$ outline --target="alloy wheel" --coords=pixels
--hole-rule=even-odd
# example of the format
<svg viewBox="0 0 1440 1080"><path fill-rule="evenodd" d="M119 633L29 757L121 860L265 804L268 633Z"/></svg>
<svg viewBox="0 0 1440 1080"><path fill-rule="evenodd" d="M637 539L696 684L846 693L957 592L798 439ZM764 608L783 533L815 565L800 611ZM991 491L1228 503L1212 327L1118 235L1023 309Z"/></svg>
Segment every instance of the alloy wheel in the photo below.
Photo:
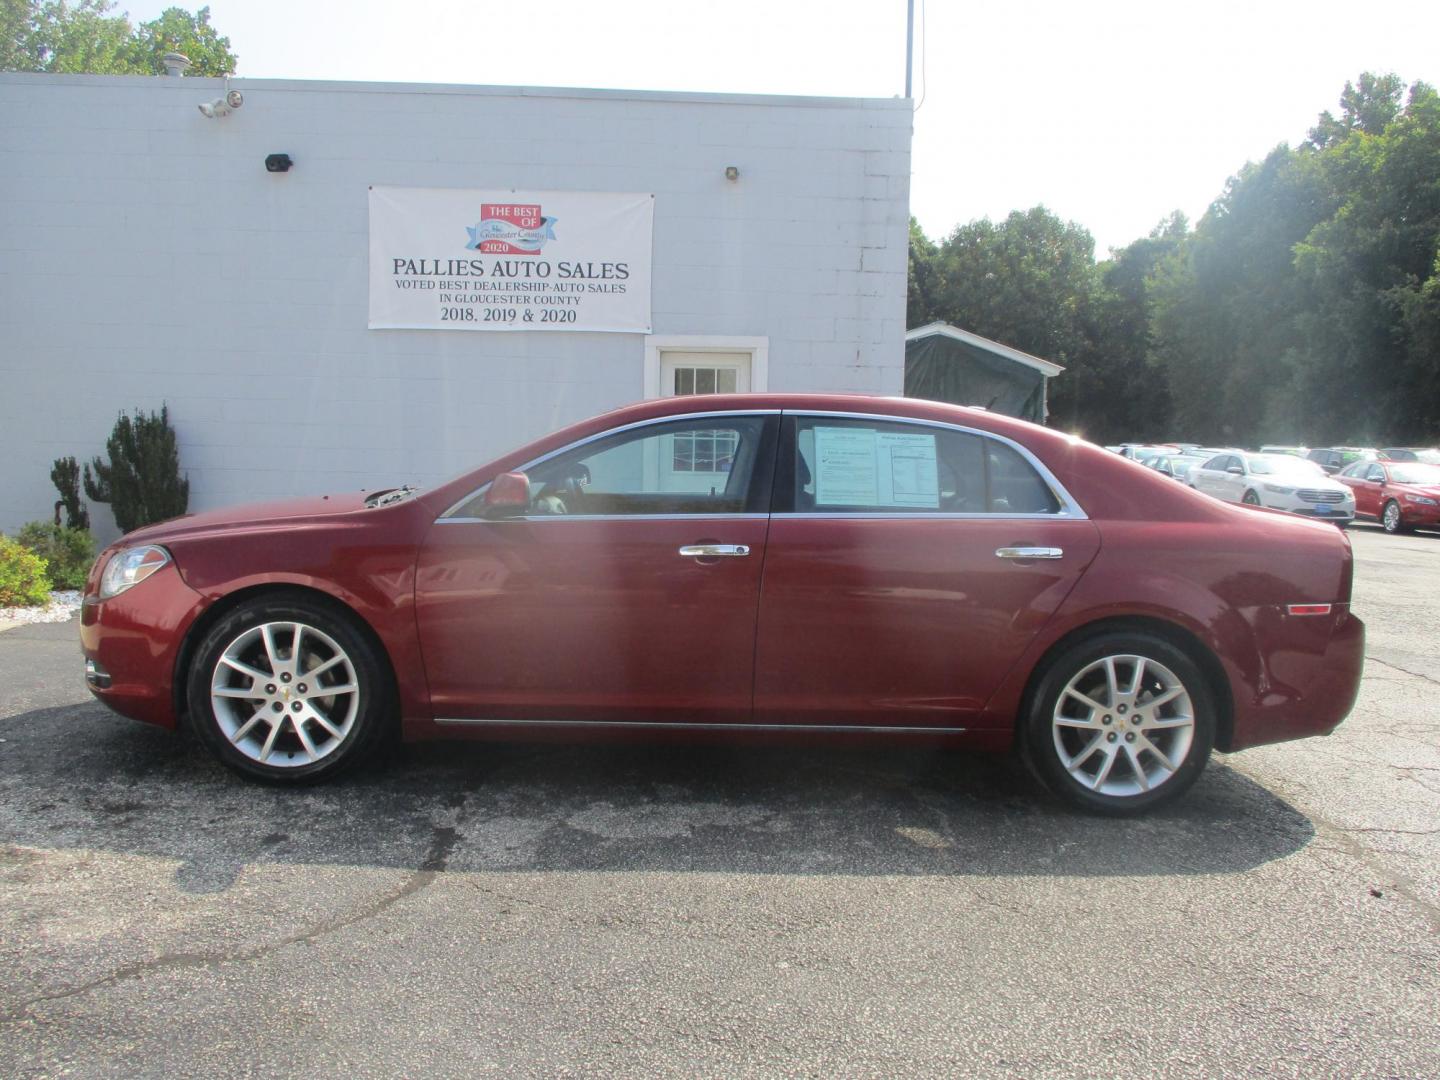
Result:
<svg viewBox="0 0 1440 1080"><path fill-rule="evenodd" d="M1386 531L1393 533L1400 531L1401 523L1401 513L1398 504L1393 500L1388 502L1384 508L1382 522Z"/></svg>
<svg viewBox="0 0 1440 1080"><path fill-rule="evenodd" d="M1151 658L1132 654L1108 655L1085 666L1065 685L1056 701L1051 722L1053 742L1061 765L1078 784L1101 795L1121 797L1143 795L1167 783L1187 760L1195 735L1195 711L1189 690L1169 667Z"/></svg>
<svg viewBox="0 0 1440 1080"><path fill-rule="evenodd" d="M355 665L335 639L313 626L301 622L275 621L252 626L238 635L221 653L211 676L210 701L220 731L236 750L253 761L280 769L310 766L339 750L354 729L362 700Z"/></svg>

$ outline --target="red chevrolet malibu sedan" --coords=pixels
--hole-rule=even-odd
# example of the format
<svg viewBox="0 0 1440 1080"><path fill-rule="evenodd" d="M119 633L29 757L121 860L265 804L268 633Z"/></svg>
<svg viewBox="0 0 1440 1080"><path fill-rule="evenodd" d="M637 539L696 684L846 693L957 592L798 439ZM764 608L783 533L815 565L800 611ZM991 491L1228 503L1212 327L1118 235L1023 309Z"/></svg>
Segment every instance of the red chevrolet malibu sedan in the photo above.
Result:
<svg viewBox="0 0 1440 1080"><path fill-rule="evenodd" d="M194 514L132 532L101 554L87 584L80 632L94 694L124 715L174 729L182 716L222 762L246 776L277 782L317 781L372 752L396 724L404 738L665 735L862 740L1020 750L1042 781L1070 802L1105 813L1136 812L1176 797L1198 777L1213 747L1229 750L1330 732L1352 708L1362 667L1363 625L1350 611L1352 556L1345 534L1325 524L1217 501L1091 444L1021 421L934 402L842 396L745 395L671 398L639 404L571 426L436 488L329 496Z"/></svg>

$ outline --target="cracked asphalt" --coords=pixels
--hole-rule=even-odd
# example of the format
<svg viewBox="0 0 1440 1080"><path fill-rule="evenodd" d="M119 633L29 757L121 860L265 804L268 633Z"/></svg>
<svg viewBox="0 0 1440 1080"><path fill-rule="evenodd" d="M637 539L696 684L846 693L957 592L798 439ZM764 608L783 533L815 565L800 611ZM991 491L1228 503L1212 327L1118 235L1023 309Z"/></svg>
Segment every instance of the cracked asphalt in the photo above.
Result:
<svg viewBox="0 0 1440 1080"><path fill-rule="evenodd" d="M0 1076L897 1076L1435 1076L1440 1058L1440 534L1394 537L1356 525L1356 608L1369 625L1367 673L1357 710L1334 736L1219 757L1182 804L1145 820L1117 822L1074 815L1047 799L1009 759L956 754L719 748L421 746L327 788L291 793L249 785L213 765L192 743L114 716L92 702L83 685L74 622L0 633Z"/></svg>

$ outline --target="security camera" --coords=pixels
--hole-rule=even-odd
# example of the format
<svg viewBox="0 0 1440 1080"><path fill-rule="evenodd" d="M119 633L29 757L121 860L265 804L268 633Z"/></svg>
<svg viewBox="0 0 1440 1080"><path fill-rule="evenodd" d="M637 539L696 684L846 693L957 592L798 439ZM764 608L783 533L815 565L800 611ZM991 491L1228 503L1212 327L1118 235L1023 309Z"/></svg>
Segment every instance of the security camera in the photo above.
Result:
<svg viewBox="0 0 1440 1080"><path fill-rule="evenodd" d="M241 107L243 103L243 96L239 90L229 90L225 96L225 100L228 106L232 109L237 109Z"/></svg>

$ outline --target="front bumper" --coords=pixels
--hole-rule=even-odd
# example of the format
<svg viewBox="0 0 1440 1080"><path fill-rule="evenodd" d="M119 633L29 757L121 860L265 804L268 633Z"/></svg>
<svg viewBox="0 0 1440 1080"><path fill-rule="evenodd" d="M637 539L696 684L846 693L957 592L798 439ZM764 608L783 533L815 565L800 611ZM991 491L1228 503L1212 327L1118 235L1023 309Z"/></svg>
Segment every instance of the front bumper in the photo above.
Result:
<svg viewBox="0 0 1440 1080"><path fill-rule="evenodd" d="M1270 508L1318 520L1324 520L1344 524L1350 523L1355 517L1354 504L1314 504L1304 503L1297 505L1267 504Z"/></svg>
<svg viewBox="0 0 1440 1080"><path fill-rule="evenodd" d="M171 729L178 724L174 702L176 662L184 635L205 604L203 597L185 584L172 562L139 584L104 601L92 594L85 597L81 607L80 641L87 664L87 684L95 697L122 715Z"/></svg>
<svg viewBox="0 0 1440 1080"><path fill-rule="evenodd" d="M1421 504L1408 503L1401 501L1400 505L1402 522L1408 526L1429 527L1435 527L1440 526L1440 506L1428 506Z"/></svg>

